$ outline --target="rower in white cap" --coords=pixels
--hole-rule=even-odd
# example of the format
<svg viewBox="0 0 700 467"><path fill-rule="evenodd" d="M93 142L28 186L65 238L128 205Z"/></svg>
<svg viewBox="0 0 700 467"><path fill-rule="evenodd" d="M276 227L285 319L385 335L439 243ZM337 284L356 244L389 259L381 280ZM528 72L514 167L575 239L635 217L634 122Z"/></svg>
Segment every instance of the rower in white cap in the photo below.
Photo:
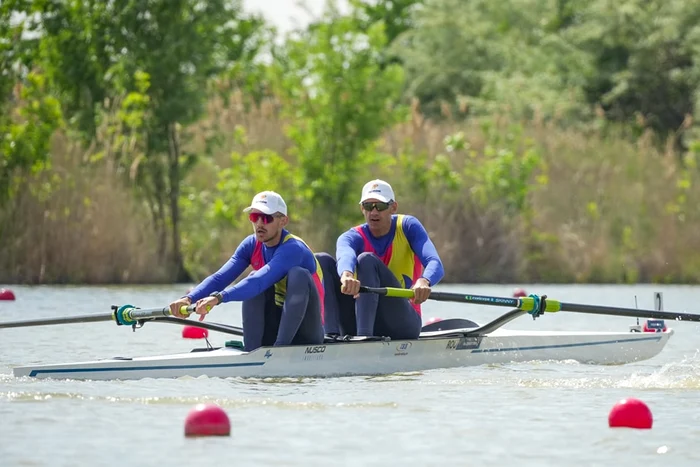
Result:
<svg viewBox="0 0 700 467"><path fill-rule="evenodd" d="M169 308L174 316L185 317L178 312L182 305L197 304L196 313L201 314L200 321L216 305L233 301L242 301L242 318L245 350L250 351L261 346L280 345L311 345L322 344L324 340L323 319L324 298L323 277L320 266L313 253L302 239L292 234L285 228L289 220L286 203L280 195L272 191L264 191L254 196L252 204L243 211L248 212L254 233L243 240L228 261L216 272L205 279L184 297L172 302ZM229 287L249 266L253 267L253 272L235 285Z"/></svg>
<svg viewBox="0 0 700 467"><path fill-rule="evenodd" d="M420 221L414 216L398 214L398 204L393 190L389 183L378 179L365 183L359 204L366 222L348 230L337 239L336 252L337 263L329 254L321 253L316 255L324 271L326 296L325 331L329 334L350 334L362 336L387 336L393 339L412 339L418 337L422 328L421 305L430 295L431 287L437 284L444 276L443 264L434 245ZM360 285L371 287L396 287L413 289L415 294L413 299L385 297L374 294L359 294Z"/></svg>

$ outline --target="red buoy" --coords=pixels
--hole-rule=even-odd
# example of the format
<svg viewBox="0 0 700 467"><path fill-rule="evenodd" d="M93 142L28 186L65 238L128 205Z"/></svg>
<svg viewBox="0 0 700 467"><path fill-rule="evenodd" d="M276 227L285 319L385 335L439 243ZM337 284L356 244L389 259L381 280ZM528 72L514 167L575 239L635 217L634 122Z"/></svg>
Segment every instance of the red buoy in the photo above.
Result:
<svg viewBox="0 0 700 467"><path fill-rule="evenodd" d="M515 298L526 297L527 295L526 291L524 289L517 287L519 288L515 288L513 292L513 297Z"/></svg>
<svg viewBox="0 0 700 467"><path fill-rule="evenodd" d="M191 326L184 326L182 330L182 337L189 339L200 339L208 337L208 330L202 328Z"/></svg>
<svg viewBox="0 0 700 467"><path fill-rule="evenodd" d="M1 290L0 288L0 300L4 300L9 301L15 300L15 296L13 292L11 290L2 288Z"/></svg>
<svg viewBox="0 0 700 467"><path fill-rule="evenodd" d="M206 404L202 403L197 405L188 413L185 423L185 436L189 437L202 436L229 436L231 429L230 421L226 413L222 408L215 404Z"/></svg>
<svg viewBox="0 0 700 467"><path fill-rule="evenodd" d="M652 429L653 417L651 412L647 405L642 401L634 398L628 398L622 400L615 404L609 414L608 420L610 427L623 427L641 429Z"/></svg>

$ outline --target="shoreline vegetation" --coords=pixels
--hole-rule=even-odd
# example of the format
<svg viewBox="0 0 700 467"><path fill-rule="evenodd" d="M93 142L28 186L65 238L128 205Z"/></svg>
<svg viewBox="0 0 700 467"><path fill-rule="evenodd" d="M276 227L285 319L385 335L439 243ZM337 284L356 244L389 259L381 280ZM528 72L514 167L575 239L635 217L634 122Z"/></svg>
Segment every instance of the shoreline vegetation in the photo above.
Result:
<svg viewBox="0 0 700 467"><path fill-rule="evenodd" d="M164 0L132 4L117 12L115 5L86 0L66 5L11 1L0 9L0 24L15 9L33 8L38 23L19 22L0 30L0 55L5 73L0 83L0 284L152 284L198 282L224 263L251 228L242 210L256 192L269 189L280 192L289 205L290 229L317 251L335 252L335 237L363 220L357 203L363 183L377 177L393 185L402 213L415 215L425 225L445 264L445 283L699 283L700 275L700 199L697 159L700 155L696 107L700 93L700 4L681 1L624 1L615 7L603 2L558 1L548 6L535 1L476 2L456 9L456 0L402 0L353 3L347 15L330 8L322 18L275 46L266 22L241 10L236 2L212 1L200 12L190 0L170 4ZM675 27L675 34L657 24L660 17ZM9 41L31 30L28 40ZM266 62L255 59L264 52L273 58Z"/></svg>

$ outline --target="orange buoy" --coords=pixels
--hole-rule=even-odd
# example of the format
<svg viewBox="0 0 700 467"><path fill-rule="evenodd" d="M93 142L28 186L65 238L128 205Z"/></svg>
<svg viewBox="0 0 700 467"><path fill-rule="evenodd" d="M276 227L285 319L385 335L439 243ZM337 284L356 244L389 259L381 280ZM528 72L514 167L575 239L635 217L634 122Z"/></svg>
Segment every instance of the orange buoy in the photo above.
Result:
<svg viewBox="0 0 700 467"><path fill-rule="evenodd" d="M653 417L651 412L647 405L642 401L634 398L628 398L620 401L614 405L609 414L608 420L610 427L623 427L641 429L651 429L653 424Z"/></svg>
<svg viewBox="0 0 700 467"><path fill-rule="evenodd" d="M208 337L208 331L209 330L193 326L184 326L182 330L182 337L188 339L200 339Z"/></svg>
<svg viewBox="0 0 700 467"><path fill-rule="evenodd" d="M208 436L229 436L231 429L230 421L226 413L222 408L215 404L208 404L202 403L196 405L188 414L185 423L185 437Z"/></svg>
<svg viewBox="0 0 700 467"><path fill-rule="evenodd" d="M4 300L9 301L15 300L15 296L13 292L11 290L2 288L1 290L0 288L0 300Z"/></svg>

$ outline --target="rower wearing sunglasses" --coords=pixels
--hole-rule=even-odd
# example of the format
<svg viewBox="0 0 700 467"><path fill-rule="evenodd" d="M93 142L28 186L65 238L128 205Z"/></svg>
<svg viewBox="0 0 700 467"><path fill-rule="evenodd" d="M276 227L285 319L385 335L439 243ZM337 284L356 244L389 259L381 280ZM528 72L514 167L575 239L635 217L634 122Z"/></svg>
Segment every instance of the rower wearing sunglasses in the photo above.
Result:
<svg viewBox="0 0 700 467"><path fill-rule="evenodd" d="M256 194L251 204L243 212L248 212L254 233L243 240L228 261L216 272L205 279L184 297L169 304L173 316L184 317L179 311L181 305L197 304L196 313L200 314L200 322L212 307L223 303L241 300L244 347L247 352L262 346L299 345L311 345L322 344L324 340L323 319L324 290L322 283L322 271L313 253L302 239L292 234L285 228L288 222L286 203L280 195L270 190ZM236 284L229 287L250 265L254 269L252 273Z"/></svg>
<svg viewBox="0 0 700 467"><path fill-rule="evenodd" d="M360 206L366 222L348 230L337 239L336 252L337 262L327 253L317 253L325 278L325 330L327 334L348 334L362 336L387 336L393 339L417 339L422 328L421 305L430 295L431 288L444 277L443 265L435 247L422 224L414 216L397 214L398 206L392 187L383 180L372 180L363 187ZM360 285L372 287L396 287L414 289L415 297L410 299L380 296L376 294L359 294Z"/></svg>

